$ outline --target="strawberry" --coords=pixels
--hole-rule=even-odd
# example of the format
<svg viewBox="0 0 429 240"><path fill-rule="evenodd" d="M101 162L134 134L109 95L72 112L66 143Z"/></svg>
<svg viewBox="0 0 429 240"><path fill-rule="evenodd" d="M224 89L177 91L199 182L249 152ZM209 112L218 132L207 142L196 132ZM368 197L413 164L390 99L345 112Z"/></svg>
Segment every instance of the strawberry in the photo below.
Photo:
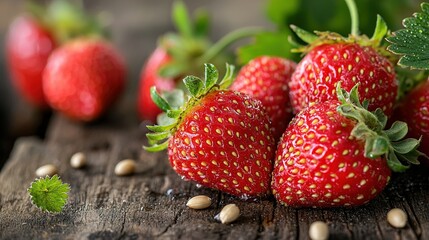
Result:
<svg viewBox="0 0 429 240"><path fill-rule="evenodd" d="M179 1L174 4L172 11L173 21L178 32L164 34L160 39L156 48L148 58L140 74L137 106L140 119L156 122L156 116L162 112L159 108L151 102L150 87L155 86L162 95L167 94L171 89L176 88L184 90L184 86L179 83L182 77L188 75L201 75L200 66L206 62L211 62L215 64L223 63L231 59L224 49L239 39L252 36L262 31L259 29L250 29L252 28L239 29L228 34L215 43L211 42L208 36L209 20L206 12L202 11L197 11L192 22L185 5Z"/></svg>
<svg viewBox="0 0 429 240"><path fill-rule="evenodd" d="M86 38L82 38L67 43L56 49L51 55L49 59L43 75L43 89L47 100L51 107L71 118L84 121L91 121L97 118L104 113L111 104L118 98L124 87L125 81L125 67L122 58L112 45L103 40Z"/></svg>
<svg viewBox="0 0 429 240"><path fill-rule="evenodd" d="M429 155L429 91L429 79L425 82L420 84L414 89L406 95L395 110L395 116L398 119L407 123L409 127L409 136L417 138L422 137L422 142L420 148L425 154ZM424 159L426 164L429 166L429 161L426 159Z"/></svg>
<svg viewBox="0 0 429 240"><path fill-rule="evenodd" d="M289 100L288 82L296 66L295 62L278 57L261 56L252 60L247 64L241 68L235 80L231 86L231 90L243 92L261 101L270 117L274 134L276 139L279 139L281 135L284 131L289 121L292 117L292 111Z"/></svg>
<svg viewBox="0 0 429 240"><path fill-rule="evenodd" d="M306 107L319 102L336 99L336 84L341 83L345 90L350 91L353 86L358 83L360 84L359 91L362 101L366 98L369 102L369 110L382 109L386 115L390 116L396 99L398 88L394 67L388 58L393 58L393 55L386 50L382 43L388 30L386 24L382 18L378 15L376 28L373 37L369 38L365 35L358 35L358 15L354 1L346 1L352 17L352 28L351 35L346 38L336 33L328 32L316 32L316 35L305 31L295 26L291 26L295 33L309 45L296 50L306 53L305 57L299 62L289 84L291 101L293 109L297 113Z"/></svg>
<svg viewBox="0 0 429 240"><path fill-rule="evenodd" d="M61 0L55 0L44 6L34 2L29 3L29 12L24 15L20 16L11 24L6 42L6 46L7 58L13 84L24 98L34 105L40 107L48 107L43 91L42 80L43 71L50 55L56 47L73 38L90 35L103 35L103 30L97 21L90 16L85 15L83 10L67 1Z"/></svg>
<svg viewBox="0 0 429 240"><path fill-rule="evenodd" d="M165 110L169 120L166 126L147 126L154 132L146 135L153 145L145 148L149 151L157 151L168 147L168 153L170 164L177 173L185 179L194 181L204 186L220 190L233 195L243 197L253 197L266 195L269 191L272 166L272 158L274 157L275 143L270 127L269 117L264 110L261 102L245 94L225 89L231 83L233 67L227 66L227 73L222 81L217 81L218 73L214 65L206 64L205 73L206 78L204 82L197 77L189 76L184 79L184 83L189 89L192 98L181 108L172 108L152 87L152 95L156 103ZM166 139L163 143L159 144L162 140Z"/></svg>
<svg viewBox="0 0 429 240"><path fill-rule="evenodd" d="M275 197L283 204L298 207L321 207L358 206L366 203L377 196L388 184L391 174L390 168L395 171L404 171L408 166L403 165L398 159L416 164L418 156L423 154L416 150L421 141L414 139L400 140L406 135L407 125L402 122L395 122L389 130L383 130L386 124L387 118L380 108L373 112L368 112L366 104L360 105L357 87L352 88L350 94L337 87L338 100L329 100L306 108L295 117L286 130L278 146L273 174L272 189Z"/></svg>
<svg viewBox="0 0 429 240"><path fill-rule="evenodd" d="M153 85L161 92L174 90L176 83L174 79L170 77L163 77L159 76L158 72L161 67L171 62L171 58L164 49L165 48L158 47L149 57L144 68L141 73L140 79L140 83L138 95L138 109L139 115L141 119L146 119L152 122L156 122L156 117L163 111L151 100L150 89Z"/></svg>
<svg viewBox="0 0 429 240"><path fill-rule="evenodd" d="M380 107L387 115L391 114L398 89L398 85L396 81L394 68L388 59L377 53L372 47L364 46L354 43L334 43L332 44L324 44L314 48L299 62L290 82L290 94L295 112L298 112L307 106L319 102L335 99L335 89L338 82L347 90L350 90L356 83L360 83L360 92L361 100L365 99L369 99L369 109L374 110Z"/></svg>
<svg viewBox="0 0 429 240"><path fill-rule="evenodd" d="M6 41L6 45L7 59L12 80L14 85L22 96L29 102L35 106L42 107L47 107L47 103L43 94L42 83L42 74L49 56L57 44L49 30L43 26L33 18L28 16L20 16L14 20L10 27Z"/></svg>

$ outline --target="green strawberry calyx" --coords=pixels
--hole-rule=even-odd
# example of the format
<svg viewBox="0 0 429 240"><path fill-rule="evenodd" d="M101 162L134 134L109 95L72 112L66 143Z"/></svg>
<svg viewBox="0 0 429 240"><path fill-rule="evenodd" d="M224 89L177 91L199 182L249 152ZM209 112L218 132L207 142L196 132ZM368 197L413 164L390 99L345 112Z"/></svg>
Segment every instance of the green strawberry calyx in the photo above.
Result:
<svg viewBox="0 0 429 240"><path fill-rule="evenodd" d="M181 77L199 72L201 64L208 62L219 65L232 60L230 55L226 53L225 49L235 42L244 38L252 37L266 30L259 27L246 27L235 30L227 34L214 43L209 40L208 35L210 26L208 13L203 9L198 9L191 15L182 1L177 1L173 3L172 14L172 20L178 32L167 33L159 39L159 46L165 50L171 57L172 60L160 67L158 74L162 77L176 79Z"/></svg>
<svg viewBox="0 0 429 240"><path fill-rule="evenodd" d="M351 18L351 33L349 36L345 37L337 33L325 31L326 32L316 31L312 33L293 25L290 26L293 32L303 41L309 45L304 46L295 42L292 43L297 47L291 51L296 52L307 53L317 46L325 44L344 43L349 43L347 44L355 43L361 46L366 46L374 48L378 52L395 63L396 59L393 54L386 50L386 46L384 46L384 37L391 34L390 33L386 23L380 15L377 15L377 20L374 32L371 38L365 35L359 33L359 19L356 5L353 0L345 0L350 12Z"/></svg>
<svg viewBox="0 0 429 240"><path fill-rule="evenodd" d="M144 149L150 152L162 151L168 147L169 139L174 133L186 114L204 98L208 94L214 91L227 89L233 80L234 65L226 64L226 72L223 78L219 80L219 73L216 67L212 64L206 62L204 70L204 79L192 75L186 76L183 80L184 85L189 92L189 96L187 101L182 100L178 100L174 98L162 97L157 91L155 86L150 89L152 99L158 107L165 112L158 117L158 125L148 126L146 127L153 132L146 134L150 146L143 146ZM168 96L185 96L176 93Z"/></svg>
<svg viewBox="0 0 429 240"><path fill-rule="evenodd" d="M108 37L101 20L94 16L86 13L82 7L72 3L71 1L63 0L53 0L49 5L45 6L39 4L31 0L27 5L27 10L38 22L49 30L53 34L56 41L60 43L63 43L79 37L101 37L103 38Z"/></svg>
<svg viewBox="0 0 429 240"><path fill-rule="evenodd" d="M387 117L380 108L371 112L367 110L369 104L366 100L361 104L359 100L358 87L359 84L355 85L349 92L341 88L340 84L337 84L337 97L341 104L336 110L345 117L358 121L356 125L351 132L352 136L365 142L364 156L372 159L380 157L384 157L387 161L388 166L395 172L402 172L409 168L409 164L419 164L418 158L422 156L427 157L425 154L417 150L420 144L421 139L408 138L404 139L408 131L408 127L405 122L395 121L389 129L385 129L387 122Z"/></svg>

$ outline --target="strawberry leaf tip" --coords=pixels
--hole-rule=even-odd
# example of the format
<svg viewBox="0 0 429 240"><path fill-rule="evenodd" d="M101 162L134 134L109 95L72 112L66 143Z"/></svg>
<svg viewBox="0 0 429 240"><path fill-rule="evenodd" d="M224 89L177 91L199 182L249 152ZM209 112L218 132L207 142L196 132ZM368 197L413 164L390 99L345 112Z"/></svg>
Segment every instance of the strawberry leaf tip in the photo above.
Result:
<svg viewBox="0 0 429 240"><path fill-rule="evenodd" d="M405 18L403 22L404 29L401 29L393 33L393 36L387 38L387 41L392 44L388 46L388 50L397 55L401 55L398 65L411 68L412 69L420 69L425 70L429 69L429 28L427 27L429 24L429 3L422 3L421 6L422 12L415 13L412 17Z"/></svg>
<svg viewBox="0 0 429 240"><path fill-rule="evenodd" d="M216 67L212 64L206 62L204 73L204 79L194 76L186 76L183 80L185 86L190 93L190 97L187 102L174 100L176 99L170 95L168 98L162 96L157 92L156 87L152 87L150 92L152 99L157 106L165 112L158 119L158 125L150 126L146 127L153 132L146 134L150 146L143 146L144 149L150 152L160 151L166 149L168 146L169 139L175 131L180 122L182 117L187 110L198 103L200 99L212 91L217 90L227 89L233 80L234 69L233 65L226 64L226 71L224 77L219 81L219 73ZM183 98L183 92L181 92L182 100ZM180 105L176 104L180 102Z"/></svg>
<svg viewBox="0 0 429 240"><path fill-rule="evenodd" d="M67 202L68 198L68 193L70 190L70 185L62 182L58 174L51 177L47 176L44 178L40 178L35 180L28 189L28 193L30 194L31 202L36 206L43 211L51 212L52 213L57 212L61 212L63 208Z"/></svg>
<svg viewBox="0 0 429 240"><path fill-rule="evenodd" d="M337 109L339 113L358 122L351 132L352 136L365 142L364 153L365 157L372 158L384 157L387 161L389 167L396 172L402 172L409 168L409 164L419 164L418 157L428 157L417 149L420 144L421 139L416 139L410 138L404 139L408 131L407 123L399 121L394 122L390 128L386 130L387 117L380 108L372 112L367 110L367 104L362 104L359 102L358 83L348 92L341 88L340 84L337 84L337 97L341 104Z"/></svg>

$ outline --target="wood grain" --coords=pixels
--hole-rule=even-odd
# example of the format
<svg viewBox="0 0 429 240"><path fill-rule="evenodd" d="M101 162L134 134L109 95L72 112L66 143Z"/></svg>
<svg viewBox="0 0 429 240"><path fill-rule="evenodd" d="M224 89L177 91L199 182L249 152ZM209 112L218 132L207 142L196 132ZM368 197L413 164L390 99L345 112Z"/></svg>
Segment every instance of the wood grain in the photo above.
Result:
<svg viewBox="0 0 429 240"><path fill-rule="evenodd" d="M363 207L347 209L297 209L281 206L272 199L242 200L210 189L197 187L194 183L184 181L174 173L169 165L166 153L147 153L141 147L145 142L145 130L139 127L137 121L129 120L118 121L117 115L109 116L99 122L88 125L76 123L56 115L50 122L45 141L35 138L22 138L17 141L9 160L0 174L0 239L308 239L308 229L311 222L318 220L327 221L331 232L330 239L429 239L429 179L425 168L415 168L405 174L394 175L391 184L378 198ZM58 214L43 213L31 205L26 190L34 178L34 172L37 167L47 163L56 164L63 180L71 185L70 199L63 212ZM215 220L215 216L227 203L236 203L241 210L241 217L231 225L224 225ZM400 207L408 213L409 221L405 229L394 229L386 222L386 214L392 207ZM136 159L138 163L138 171L135 175L127 177L116 177L113 172L115 164L126 157ZM205 210L192 210L185 206L188 199L199 194L206 194L214 200L212 206ZM83 151L87 156L89 165L79 171L68 166L71 155L77 151Z"/></svg>

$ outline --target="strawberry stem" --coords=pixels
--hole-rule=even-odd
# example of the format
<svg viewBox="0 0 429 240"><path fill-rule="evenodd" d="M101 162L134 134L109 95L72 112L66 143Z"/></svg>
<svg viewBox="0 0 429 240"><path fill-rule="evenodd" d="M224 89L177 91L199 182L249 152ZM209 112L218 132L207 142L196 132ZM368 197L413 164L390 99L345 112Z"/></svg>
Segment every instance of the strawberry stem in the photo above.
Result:
<svg viewBox="0 0 429 240"><path fill-rule="evenodd" d="M258 28L248 27L250 28L245 28L239 29L230 33L226 35L213 45L200 57L199 58L197 62L202 63L210 62L210 61L227 47L238 40L248 37L251 37L263 32L263 28Z"/></svg>
<svg viewBox="0 0 429 240"><path fill-rule="evenodd" d="M357 8L354 0L345 0L346 3L350 12L351 20L351 34L355 36L358 36L359 34L359 18Z"/></svg>

